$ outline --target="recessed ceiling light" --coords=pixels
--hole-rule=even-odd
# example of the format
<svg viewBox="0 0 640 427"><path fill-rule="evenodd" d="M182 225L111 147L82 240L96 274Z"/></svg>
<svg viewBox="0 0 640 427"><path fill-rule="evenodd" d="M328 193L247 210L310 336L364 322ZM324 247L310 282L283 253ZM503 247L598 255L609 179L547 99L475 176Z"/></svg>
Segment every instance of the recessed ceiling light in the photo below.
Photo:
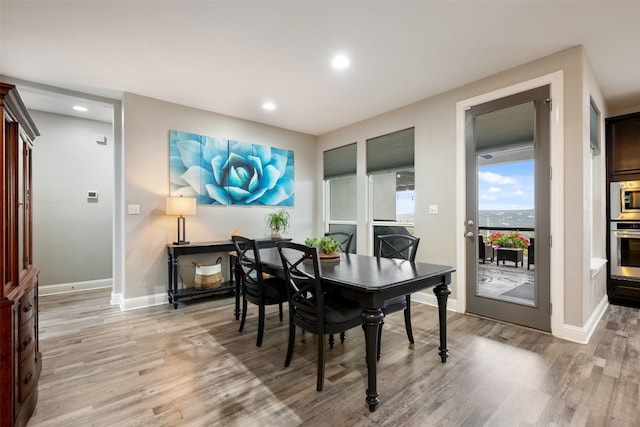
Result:
<svg viewBox="0 0 640 427"><path fill-rule="evenodd" d="M263 103L262 108L270 111L275 109L276 107L274 103L269 101Z"/></svg>
<svg viewBox="0 0 640 427"><path fill-rule="evenodd" d="M73 106L73 109L77 111L83 112L87 112L89 110L85 107L81 106Z"/></svg>
<svg viewBox="0 0 640 427"><path fill-rule="evenodd" d="M332 62L332 66L336 69L342 70L348 68L350 64L349 58L343 54L339 54L334 57L334 58Z"/></svg>

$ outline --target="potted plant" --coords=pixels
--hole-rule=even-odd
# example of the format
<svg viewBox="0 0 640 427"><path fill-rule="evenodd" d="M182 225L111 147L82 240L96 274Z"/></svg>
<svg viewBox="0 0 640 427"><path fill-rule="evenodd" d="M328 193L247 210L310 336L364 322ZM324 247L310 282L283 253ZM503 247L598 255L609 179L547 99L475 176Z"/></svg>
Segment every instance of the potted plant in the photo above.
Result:
<svg viewBox="0 0 640 427"><path fill-rule="evenodd" d="M324 236L319 238L315 237L305 239L305 245L315 247L319 249L321 258L338 258L339 256L338 250L342 245L330 236Z"/></svg>
<svg viewBox="0 0 640 427"><path fill-rule="evenodd" d="M488 237L488 241L493 245L498 247L507 248L521 248L526 249L529 244L529 239L516 232L505 234L501 232L495 232Z"/></svg>
<svg viewBox="0 0 640 427"><path fill-rule="evenodd" d="M290 216L289 212L283 209L278 210L278 211L270 213L266 215L266 221L271 231L271 237L275 239L277 238L281 238L283 233L286 233L289 229Z"/></svg>

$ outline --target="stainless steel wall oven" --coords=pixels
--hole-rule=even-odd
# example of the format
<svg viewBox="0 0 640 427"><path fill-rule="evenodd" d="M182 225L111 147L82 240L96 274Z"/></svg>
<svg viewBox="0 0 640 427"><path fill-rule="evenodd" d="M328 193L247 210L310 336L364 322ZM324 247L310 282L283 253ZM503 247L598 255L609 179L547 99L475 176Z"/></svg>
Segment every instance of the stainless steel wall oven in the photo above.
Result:
<svg viewBox="0 0 640 427"><path fill-rule="evenodd" d="M636 281L640 282L640 221L612 221L610 232L610 249L611 277L616 279Z"/></svg>

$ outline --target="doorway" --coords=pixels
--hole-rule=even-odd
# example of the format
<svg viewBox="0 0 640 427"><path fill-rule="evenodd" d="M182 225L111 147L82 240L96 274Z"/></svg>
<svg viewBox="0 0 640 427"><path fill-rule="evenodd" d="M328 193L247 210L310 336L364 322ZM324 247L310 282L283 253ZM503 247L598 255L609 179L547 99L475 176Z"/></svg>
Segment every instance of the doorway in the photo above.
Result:
<svg viewBox="0 0 640 427"><path fill-rule="evenodd" d="M466 292L468 312L546 331L551 331L550 300L550 129L549 85L469 107L465 114L466 210L465 224Z"/></svg>

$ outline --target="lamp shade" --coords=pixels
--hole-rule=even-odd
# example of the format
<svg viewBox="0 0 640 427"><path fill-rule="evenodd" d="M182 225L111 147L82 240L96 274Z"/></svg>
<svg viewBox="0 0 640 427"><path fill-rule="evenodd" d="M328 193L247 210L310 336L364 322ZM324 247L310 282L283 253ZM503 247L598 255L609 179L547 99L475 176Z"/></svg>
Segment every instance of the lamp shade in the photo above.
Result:
<svg viewBox="0 0 640 427"><path fill-rule="evenodd" d="M189 215L196 215L196 198L186 197L168 197L166 200L166 215L178 215L182 216Z"/></svg>

